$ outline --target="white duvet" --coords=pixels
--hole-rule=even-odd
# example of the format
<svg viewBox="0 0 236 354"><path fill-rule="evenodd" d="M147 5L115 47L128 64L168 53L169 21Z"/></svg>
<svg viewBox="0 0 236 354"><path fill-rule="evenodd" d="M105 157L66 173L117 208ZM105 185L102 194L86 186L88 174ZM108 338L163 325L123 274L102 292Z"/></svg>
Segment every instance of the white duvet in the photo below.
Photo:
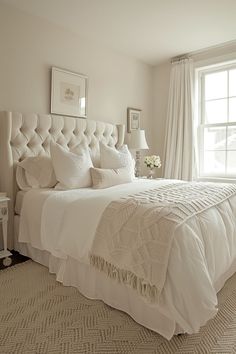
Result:
<svg viewBox="0 0 236 354"><path fill-rule="evenodd" d="M161 295L159 304L146 306L155 306L173 325L164 334L168 339L174 334L173 328L179 328L182 332L192 333L198 331L200 326L217 313L217 301L216 292L222 287L224 282L236 269L236 196L232 196L229 201L225 201L217 206L213 207L190 219L183 225L176 230L169 261L166 281ZM85 264L89 264L88 254L92 243L99 220L106 206L114 199L143 191L158 185L174 182L165 180L136 180L135 182L121 185L101 190L84 189L65 191L50 190L46 191L33 190L28 192L24 199L21 215L19 241L29 243L34 247L42 250L46 250L53 255L62 259L73 258ZM106 282L112 282L108 278Z"/></svg>

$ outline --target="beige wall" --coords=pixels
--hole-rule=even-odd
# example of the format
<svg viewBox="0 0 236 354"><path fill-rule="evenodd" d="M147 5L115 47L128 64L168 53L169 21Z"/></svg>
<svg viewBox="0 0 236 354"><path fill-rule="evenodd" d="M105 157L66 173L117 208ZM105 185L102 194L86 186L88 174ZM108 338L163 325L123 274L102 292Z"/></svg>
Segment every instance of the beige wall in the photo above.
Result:
<svg viewBox="0 0 236 354"><path fill-rule="evenodd" d="M147 136L151 145L151 136L150 121L152 117L152 71L151 67L132 58L102 47L97 44L92 43L62 28L40 19L23 13L5 5L0 5L0 41L1 45L0 66L1 70L0 77L0 109L24 112L31 112L48 113L50 109L50 66L56 66L84 74L89 77L88 99L88 118L102 121L126 124L126 111L129 106L142 109L142 127L147 129Z"/></svg>
<svg viewBox="0 0 236 354"><path fill-rule="evenodd" d="M235 60L236 58L236 44L232 43L231 45L223 45L220 47L213 48L210 50L203 51L195 54L194 53L193 57L195 64L196 67L215 64L230 60Z"/></svg>
<svg viewBox="0 0 236 354"><path fill-rule="evenodd" d="M170 64L171 63L167 62L162 64L155 67L154 72L153 95L153 113L154 111L153 118L152 126L153 136L153 142L152 146L153 150L153 153L160 155L162 162L163 160L165 137L165 133L166 125L165 127L167 110L168 96L169 87L170 69ZM162 167L158 172L157 176L162 176Z"/></svg>

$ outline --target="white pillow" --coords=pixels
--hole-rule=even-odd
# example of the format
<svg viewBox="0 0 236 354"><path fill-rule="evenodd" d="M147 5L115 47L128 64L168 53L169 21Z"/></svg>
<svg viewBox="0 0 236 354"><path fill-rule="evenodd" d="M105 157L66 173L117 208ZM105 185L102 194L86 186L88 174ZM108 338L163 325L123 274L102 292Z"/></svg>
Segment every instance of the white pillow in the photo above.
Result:
<svg viewBox="0 0 236 354"><path fill-rule="evenodd" d="M79 146L75 148L70 151L55 143L51 143L50 149L51 153L52 161L57 180L60 184L56 189L73 189L87 187L91 187L92 183L90 172L90 168L93 166L89 152L88 148L83 146Z"/></svg>
<svg viewBox="0 0 236 354"><path fill-rule="evenodd" d="M125 167L118 169L109 169L91 168L90 170L93 183L93 188L101 189L102 188L107 188L116 185L130 182L132 181L132 177L129 170Z"/></svg>
<svg viewBox="0 0 236 354"><path fill-rule="evenodd" d="M47 188L54 187L57 182L56 177L54 173L52 162L50 157L46 156L36 156L34 157L29 157L18 163L16 173L16 180L18 185L21 190L28 190L32 188Z"/></svg>
<svg viewBox="0 0 236 354"><path fill-rule="evenodd" d="M117 149L109 147L100 142L100 164L102 169L118 169L124 167L130 168L129 169L134 179L134 161L130 152L127 146L128 145L123 145L121 148Z"/></svg>

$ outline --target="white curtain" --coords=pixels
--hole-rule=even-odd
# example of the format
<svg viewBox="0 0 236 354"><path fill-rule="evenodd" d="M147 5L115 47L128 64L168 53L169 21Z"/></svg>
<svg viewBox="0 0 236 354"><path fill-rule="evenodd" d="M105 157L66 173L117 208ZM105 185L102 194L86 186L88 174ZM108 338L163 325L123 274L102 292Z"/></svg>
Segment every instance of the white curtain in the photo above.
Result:
<svg viewBox="0 0 236 354"><path fill-rule="evenodd" d="M192 59L188 58L172 63L170 82L169 96L167 118L167 124L165 148L164 167L164 177L173 179L192 180L193 176L193 115L194 111L193 96L193 66Z"/></svg>

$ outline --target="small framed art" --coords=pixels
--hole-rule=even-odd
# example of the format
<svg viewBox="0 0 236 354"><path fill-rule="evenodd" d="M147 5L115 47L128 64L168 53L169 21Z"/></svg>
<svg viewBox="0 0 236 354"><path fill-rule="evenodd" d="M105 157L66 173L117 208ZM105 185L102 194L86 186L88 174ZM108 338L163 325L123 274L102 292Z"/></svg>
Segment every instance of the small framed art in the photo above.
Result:
<svg viewBox="0 0 236 354"><path fill-rule="evenodd" d="M52 67L51 80L51 113L55 114L86 118L87 116L87 77L83 75L61 69L60 68Z"/></svg>
<svg viewBox="0 0 236 354"><path fill-rule="evenodd" d="M127 111L127 131L129 134L132 130L136 130L140 129L140 123L141 111L140 109L132 108L128 108Z"/></svg>

